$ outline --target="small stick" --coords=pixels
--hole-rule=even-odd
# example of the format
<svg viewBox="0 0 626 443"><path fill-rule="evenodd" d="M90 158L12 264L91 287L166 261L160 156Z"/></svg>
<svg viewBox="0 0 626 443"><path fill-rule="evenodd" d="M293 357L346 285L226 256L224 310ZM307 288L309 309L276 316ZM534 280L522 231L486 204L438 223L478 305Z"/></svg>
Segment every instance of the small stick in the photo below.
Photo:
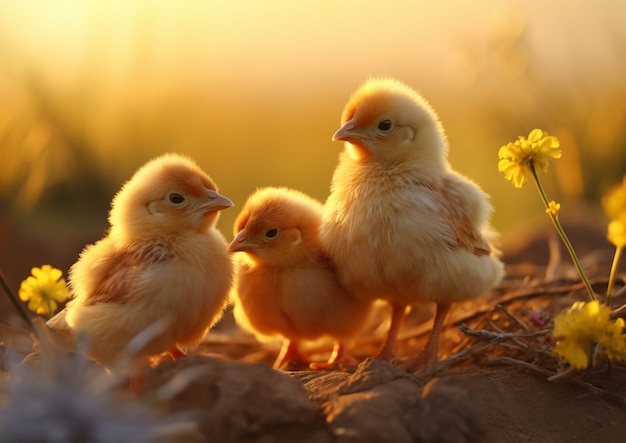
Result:
<svg viewBox="0 0 626 443"><path fill-rule="evenodd" d="M528 347L527 344L518 338L512 338L511 340L521 347L526 348ZM499 333L504 334L505 332L499 328L491 321L489 323L494 330Z"/></svg>
<svg viewBox="0 0 626 443"><path fill-rule="evenodd" d="M524 331L528 331L528 327L520 320L508 310L505 306L501 304L496 304L495 309L500 311L502 312L519 327Z"/></svg>
<svg viewBox="0 0 626 443"><path fill-rule="evenodd" d="M556 271L561 261L561 254L560 245L556 236L553 231L552 234L548 237L549 257L549 261L546 267L544 280L549 283L555 279Z"/></svg>
<svg viewBox="0 0 626 443"><path fill-rule="evenodd" d="M479 306L471 310L458 313L453 313L450 317L448 324L456 324L467 320L477 315L486 313L491 310L498 304L505 304L519 299L530 298L546 295L552 296L561 295L565 293L577 291L586 288L586 284L582 282L572 284L556 286L542 286L523 290L523 289L506 294L494 300ZM419 325L399 332L398 337L399 341L417 337L429 333L432 328L431 322L426 322ZM603 276L591 281L591 284L605 284L609 279Z"/></svg>
<svg viewBox="0 0 626 443"><path fill-rule="evenodd" d="M37 331L26 309L23 305L21 301L11 290L2 272L0 270L0 284L22 318L27 324L34 333L37 334Z"/></svg>
<svg viewBox="0 0 626 443"><path fill-rule="evenodd" d="M482 351L497 344L496 342L486 341L481 341L468 348L462 350L456 353L451 355L445 359L440 361L435 362L425 373L419 375L429 378L441 371L445 369L453 363L462 359L469 355Z"/></svg>
<svg viewBox="0 0 626 443"><path fill-rule="evenodd" d="M465 324L461 324L458 328L467 336L475 336L483 340L446 358L433 364L426 372L426 375L431 376L443 370L455 362L464 358L468 355L479 352L496 345L501 344L502 341L523 337L531 338L532 337L544 335L551 330L545 330L532 333L517 334L505 333L501 333L485 330L475 330L470 328ZM526 349L515 348L520 351L525 351Z"/></svg>
<svg viewBox="0 0 626 443"><path fill-rule="evenodd" d="M462 333L467 336L477 337L483 340L492 340L498 342L520 338L531 338L546 335L552 331L549 329L528 333L505 333L486 330L474 330L464 323L459 326Z"/></svg>

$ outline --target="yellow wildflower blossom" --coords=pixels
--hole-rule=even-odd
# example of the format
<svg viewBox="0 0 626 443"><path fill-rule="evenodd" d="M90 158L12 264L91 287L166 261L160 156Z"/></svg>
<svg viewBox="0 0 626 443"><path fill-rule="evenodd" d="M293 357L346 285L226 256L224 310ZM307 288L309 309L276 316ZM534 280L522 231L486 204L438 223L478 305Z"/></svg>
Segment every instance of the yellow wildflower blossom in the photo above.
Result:
<svg viewBox="0 0 626 443"><path fill-rule="evenodd" d="M44 264L41 268L33 267L31 271L32 275L22 282L19 291L19 296L22 301L28 301L28 308L37 314L50 315L56 310L58 302L63 302L68 298L69 294L65 281L62 277L62 271Z"/></svg>
<svg viewBox="0 0 626 443"><path fill-rule="evenodd" d="M626 246L626 225L620 221L614 220L609 223L607 236L608 240L616 246L622 248Z"/></svg>
<svg viewBox="0 0 626 443"><path fill-rule="evenodd" d="M626 337L623 333L624 327L624 320L621 318L617 318L616 321L609 323L601 336L599 338L599 343L603 346L606 351L608 358L613 361L626 361Z"/></svg>
<svg viewBox="0 0 626 443"><path fill-rule="evenodd" d="M614 186L604 197L602 200L602 205L606 213L611 220L622 220L625 225L626 223L626 176L624 176L622 184Z"/></svg>
<svg viewBox="0 0 626 443"><path fill-rule="evenodd" d="M608 232L607 237L612 243L618 247L622 247L626 246L626 176L624 176L622 184L615 186L606 194L602 200L602 205L606 213L610 217L611 221L608 227Z"/></svg>
<svg viewBox="0 0 626 443"><path fill-rule="evenodd" d="M549 200L542 185L537 172L547 173L549 158L561 158L560 142L557 138L540 129L535 129L529 133L528 139L521 137L516 141L501 147L499 151L499 157L498 170L504 173L506 179L511 181L516 188L521 188L527 181L526 172L531 172L547 213L566 247L587 290L590 300L595 300L595 294L590 283L585 275L579 260L558 219L558 213L561 205Z"/></svg>
<svg viewBox="0 0 626 443"><path fill-rule="evenodd" d="M560 356L574 368L581 369L588 367L594 343L599 343L606 351L608 358L612 360L626 360L626 337L623 333L624 322L621 318L612 322L609 317L611 310L608 306L601 306L598 301L586 302L576 302L567 310L558 315L554 321L554 329L553 334L557 339L553 352Z"/></svg>
<svg viewBox="0 0 626 443"><path fill-rule="evenodd" d="M555 218L559 216L558 215L561 205L560 204L555 202L556 201L550 201L549 205L545 212Z"/></svg>
<svg viewBox="0 0 626 443"><path fill-rule="evenodd" d="M559 140L553 136L549 136L548 133L539 129L534 129L529 135L527 139L521 136L514 142L501 147L498 153L499 157L498 170L504 173L506 179L512 181L515 187L520 188L526 183L526 172L530 171L532 165L538 172L547 173L548 163L549 158L561 158L561 153Z"/></svg>

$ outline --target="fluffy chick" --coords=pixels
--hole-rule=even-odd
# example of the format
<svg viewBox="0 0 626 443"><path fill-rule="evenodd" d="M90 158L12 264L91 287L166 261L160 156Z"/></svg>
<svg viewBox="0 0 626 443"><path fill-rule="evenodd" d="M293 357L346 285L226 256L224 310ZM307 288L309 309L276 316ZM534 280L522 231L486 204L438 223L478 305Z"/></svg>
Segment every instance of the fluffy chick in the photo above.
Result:
<svg viewBox="0 0 626 443"><path fill-rule="evenodd" d="M403 364L410 371L423 370L437 359L439 335L452 302L476 298L497 285L503 276L503 267L490 243L489 217L492 211L488 196L473 182L451 169L447 159L447 141L441 124L434 110L415 90L394 79L370 79L352 95L343 112L340 128L332 138L346 143L333 176L330 194L325 204L320 236L323 247L335 264L342 283L353 293L367 299L387 299L393 308L390 328L378 358L389 359L395 358L397 332L407 306L425 300L436 302L437 308L432 333L423 351Z"/></svg>
<svg viewBox="0 0 626 443"><path fill-rule="evenodd" d="M233 279L233 263L227 251L227 242L215 228L220 210L234 206L231 201L218 193L214 181L190 159L179 155L166 154L143 165L114 197L109 219L110 229L104 238L83 250L78 261L70 269L69 280L73 298L62 311L49 321L48 325L55 329L68 329L75 335L86 336L89 356L110 368L122 355L130 341L149 327L153 328L148 341L132 358L145 361L167 351L196 345L222 314Z"/></svg>
<svg viewBox="0 0 626 443"><path fill-rule="evenodd" d="M292 359L309 362L298 350L298 342L305 340L312 340L328 335L336 341L336 346L327 364L317 364L319 368L331 366L339 362L342 357L345 342L360 332L368 319L371 302L352 298L339 283L334 268L321 249L317 233L322 219L322 204L303 193L285 188L262 188L250 196L236 220L234 226L234 238L228 249L230 253L241 252L235 256L237 271L232 296L234 304L234 317L238 324L261 340L284 339L283 347L274 364L274 368L282 368Z"/></svg>

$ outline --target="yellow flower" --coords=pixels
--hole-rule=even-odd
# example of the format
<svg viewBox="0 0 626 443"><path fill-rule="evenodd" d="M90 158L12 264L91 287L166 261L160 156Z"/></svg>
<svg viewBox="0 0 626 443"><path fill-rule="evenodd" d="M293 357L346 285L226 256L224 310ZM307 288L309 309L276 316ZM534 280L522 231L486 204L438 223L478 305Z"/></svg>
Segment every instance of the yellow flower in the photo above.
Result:
<svg viewBox="0 0 626 443"><path fill-rule="evenodd" d="M547 135L548 133L539 129L535 129L529 133L528 139L520 136L517 141L508 144L500 148L498 155L499 157L498 170L504 173L506 179L512 181L515 187L520 188L527 182L525 173L530 171L531 165L537 170L547 174L548 162L549 158L561 158L561 153L559 141L556 137Z"/></svg>
<svg viewBox="0 0 626 443"><path fill-rule="evenodd" d="M606 213L611 220L620 220L626 225L626 176L624 176L622 184L614 186L604 197L602 200L602 205Z"/></svg>
<svg viewBox="0 0 626 443"><path fill-rule="evenodd" d="M38 314L50 315L57 309L57 302L63 302L68 298L69 292L66 286L65 281L62 277L62 271L44 264L41 268L33 267L31 271L32 275L22 281L19 291L19 296L22 301L28 301L28 308L32 311Z"/></svg>
<svg viewBox="0 0 626 443"><path fill-rule="evenodd" d="M608 306L601 306L598 301L586 302L576 302L567 310L561 313L555 318L553 334L557 339L553 352L560 356L574 368L581 369L588 367L594 342L603 346L609 359L626 361L626 337L623 333L624 322L621 318L612 322L609 317L611 310Z"/></svg>
<svg viewBox="0 0 626 443"><path fill-rule="evenodd" d="M549 206L546 210L545 212L550 215L554 218L558 217L558 214L561 206L560 204L555 202L556 201L550 201Z"/></svg>
<svg viewBox="0 0 626 443"><path fill-rule="evenodd" d="M615 322L609 323L603 334L599 337L599 343L603 346L607 353L608 358L613 361L617 360L624 361L626 360L626 344L625 337L623 333L624 327L624 321L622 318L618 318Z"/></svg>
<svg viewBox="0 0 626 443"><path fill-rule="evenodd" d="M620 221L614 220L609 223L607 236L608 240L612 243L617 247L622 247L622 248L626 246L626 225Z"/></svg>
<svg viewBox="0 0 626 443"><path fill-rule="evenodd" d="M608 226L607 238L617 247L626 247L626 176L624 176L622 184L615 186L606 194L602 200L602 205L606 213L611 220Z"/></svg>

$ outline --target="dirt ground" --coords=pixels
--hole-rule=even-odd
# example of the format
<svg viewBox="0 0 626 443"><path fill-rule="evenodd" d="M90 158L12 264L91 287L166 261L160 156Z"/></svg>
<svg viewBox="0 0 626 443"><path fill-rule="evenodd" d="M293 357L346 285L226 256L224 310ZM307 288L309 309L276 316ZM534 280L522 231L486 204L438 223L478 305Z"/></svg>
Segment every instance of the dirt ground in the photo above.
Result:
<svg viewBox="0 0 626 443"><path fill-rule="evenodd" d="M303 432L283 434L271 426L260 433L242 434L232 441L405 442L623 442L626 434L626 365L608 365L607 360L597 355L594 368L583 372L565 373L562 380L548 380L564 369L550 352L552 337L541 332L550 327L551 316L574 298L582 298L584 294L576 283L564 282L518 291L519 299L508 292L488 303L456 310L442 340L444 359L426 374L414 376L385 362L367 359L355 369L346 371L313 372L303 369L284 372L301 383L308 399L322 412L324 424L295 426ZM276 351L260 350L240 337L237 341L240 349L229 359L270 363ZM415 349L421 349L426 325L404 329L401 351L406 357ZM239 402L266 412L268 396L262 394L263 389L250 389L251 397ZM200 354L212 351L219 355L226 355L227 340L207 342ZM205 390L191 388L185 401L186 405L195 403ZM232 417L239 410L237 405L234 410L212 410L211 415ZM176 370L178 362L167 362L155 372ZM294 408L286 404L280 409L283 421ZM375 353L374 341L361 344L370 353ZM329 431L331 436L319 434L320 427ZM293 421L302 418L301 412L296 412ZM207 363L197 356L198 365ZM550 295L533 295L550 291ZM273 382L270 391L279 383Z"/></svg>
<svg viewBox="0 0 626 443"><path fill-rule="evenodd" d="M506 252L507 278L497 290L483 301L456 305L441 338L440 361L427 372L416 376L386 362L371 359L379 347L387 324L373 324L371 332L352 345L351 352L361 363L354 367L330 371L312 371L294 364L287 372L270 369L279 347L260 344L237 328L228 312L202 345L185 357L142 371L140 388L129 389L125 381L106 395L122 396L124 402L156 409L163 423L183 417L182 421L160 433L153 441L218 442L395 442L538 442L623 442L626 438L626 364L608 362L600 352L595 355L593 367L585 371L567 371L550 351L554 343L550 333L554 316L576 300L584 300L586 294L567 257L554 242L547 241L544 235ZM20 409L19 388L10 388L12 367L7 363L10 354L28 350L29 338L14 320L0 320L5 387L0 386L0 443L10 428L7 411ZM597 294L603 294L613 253L601 233L584 231L576 234L578 249ZM408 358L422 348L430 328L432 306L425 305L408 312L400 335L399 356ZM305 350L322 361L330 350L329 343L319 342ZM625 277L622 273L616 286L615 306L626 303ZM42 357L26 367L50 371L50 364ZM50 387L34 393L31 388L29 395L48 395ZM380 320L385 318L385 308L381 308Z"/></svg>

